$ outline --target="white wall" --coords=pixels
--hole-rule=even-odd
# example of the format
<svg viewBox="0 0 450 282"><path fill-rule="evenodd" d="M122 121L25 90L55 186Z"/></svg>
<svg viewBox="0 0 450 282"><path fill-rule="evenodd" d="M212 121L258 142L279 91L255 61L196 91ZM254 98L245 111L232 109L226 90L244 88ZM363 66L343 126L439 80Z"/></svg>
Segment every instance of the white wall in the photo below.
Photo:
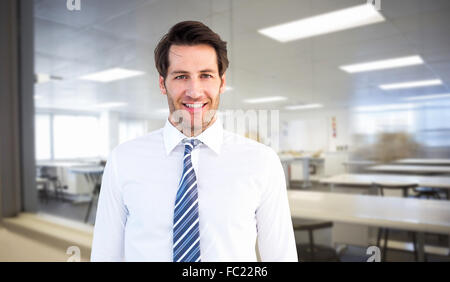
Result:
<svg viewBox="0 0 450 282"><path fill-rule="evenodd" d="M312 109L311 110L291 112L282 112L280 115L280 124L281 128L280 141L280 148L284 151L288 150L303 151L316 151L320 150L333 152L338 151L338 147L345 146L349 146L351 142L350 127L350 115L347 110L332 110L320 109L316 110ZM336 136L333 135L333 116L336 121L335 131Z"/></svg>

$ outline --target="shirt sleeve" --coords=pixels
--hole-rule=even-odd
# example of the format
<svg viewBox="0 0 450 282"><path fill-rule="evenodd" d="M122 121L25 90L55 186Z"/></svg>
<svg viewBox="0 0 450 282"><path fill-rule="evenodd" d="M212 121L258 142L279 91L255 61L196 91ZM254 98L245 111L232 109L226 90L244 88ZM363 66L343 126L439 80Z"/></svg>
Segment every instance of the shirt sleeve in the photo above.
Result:
<svg viewBox="0 0 450 282"><path fill-rule="evenodd" d="M265 188L262 192L260 204L256 212L258 239L258 248L262 262L272 261L276 262L283 261L298 262L295 240L287 193L284 171L278 156L272 150L266 161L267 165L267 184Z"/></svg>
<svg viewBox="0 0 450 282"><path fill-rule="evenodd" d="M91 255L91 261L95 262L102 261L124 261L124 234L127 216L127 209L124 203L116 169L115 151L113 150L108 159L104 170L98 203L94 231Z"/></svg>

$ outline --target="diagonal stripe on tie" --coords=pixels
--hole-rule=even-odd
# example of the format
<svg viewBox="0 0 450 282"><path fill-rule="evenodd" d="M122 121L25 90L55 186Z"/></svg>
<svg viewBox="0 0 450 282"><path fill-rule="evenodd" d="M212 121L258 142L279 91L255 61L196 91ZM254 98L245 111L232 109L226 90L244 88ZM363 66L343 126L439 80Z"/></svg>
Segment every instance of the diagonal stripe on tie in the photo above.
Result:
<svg viewBox="0 0 450 282"><path fill-rule="evenodd" d="M198 218L197 215L198 212L197 207L192 208L189 213L184 217L182 221L178 221L175 223L175 227L176 229L174 232L174 241L175 243L178 239L179 235L183 234L184 231L189 228L192 223Z"/></svg>
<svg viewBox="0 0 450 282"><path fill-rule="evenodd" d="M197 230L192 232L190 236L187 238L183 240L183 244L179 246L176 252L175 256L175 260L177 261L181 261L190 262L186 258L188 258L191 253L197 252L197 247L199 247L199 244L195 244L199 241L199 233L198 228L196 228ZM183 260L184 257L185 259Z"/></svg>
<svg viewBox="0 0 450 282"><path fill-rule="evenodd" d="M191 153L197 144L199 140L182 140L185 145L185 150L183 160L183 170L175 200L173 230L173 261L181 261L194 262L201 261L200 252L199 210L198 207L198 198L197 181L191 158Z"/></svg>
<svg viewBox="0 0 450 282"><path fill-rule="evenodd" d="M198 219L191 225L189 230L186 230L185 234L179 239L174 246L177 247L177 252L176 250L175 255L177 255L181 253L191 246L190 242L192 242L199 236L195 236L197 235L199 231L195 228L198 224Z"/></svg>
<svg viewBox="0 0 450 282"><path fill-rule="evenodd" d="M195 184L196 186L196 181L191 181L194 183L190 184L189 188L187 188L186 193L183 194L181 198L180 198L176 204L175 208L176 210L179 205L183 200L186 195L189 194L191 189L194 188Z"/></svg>
<svg viewBox="0 0 450 282"><path fill-rule="evenodd" d="M187 176L184 180L182 184L181 182L178 189L180 189L179 190L177 194L177 198L178 202L182 199L178 197L182 197L183 194L185 194L186 190L185 188L190 186L196 179L195 180L195 175L193 172L192 174Z"/></svg>
<svg viewBox="0 0 450 282"><path fill-rule="evenodd" d="M179 225L180 221L188 217L185 217L190 214L191 211L195 211L196 206L198 202L197 199L194 199L191 204L190 204L186 210L183 210L180 216L174 219L175 221L174 227L177 228L178 228L178 223Z"/></svg>
<svg viewBox="0 0 450 282"><path fill-rule="evenodd" d="M190 193L184 194L188 196L184 198L183 201L180 201L180 205L179 206L175 208L174 218L174 222L177 223L182 216L186 213L186 207L188 211L198 196L195 188L193 191L191 189ZM194 185L193 187L194 189L196 185Z"/></svg>

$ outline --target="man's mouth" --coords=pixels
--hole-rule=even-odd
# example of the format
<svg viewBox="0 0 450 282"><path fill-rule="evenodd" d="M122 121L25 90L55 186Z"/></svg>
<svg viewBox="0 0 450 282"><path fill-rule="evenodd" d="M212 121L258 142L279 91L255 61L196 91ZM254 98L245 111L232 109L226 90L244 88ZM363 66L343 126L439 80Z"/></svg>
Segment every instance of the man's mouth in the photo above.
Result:
<svg viewBox="0 0 450 282"><path fill-rule="evenodd" d="M206 106L208 104L206 103L183 103L184 107L188 109L189 111L193 111L200 110Z"/></svg>

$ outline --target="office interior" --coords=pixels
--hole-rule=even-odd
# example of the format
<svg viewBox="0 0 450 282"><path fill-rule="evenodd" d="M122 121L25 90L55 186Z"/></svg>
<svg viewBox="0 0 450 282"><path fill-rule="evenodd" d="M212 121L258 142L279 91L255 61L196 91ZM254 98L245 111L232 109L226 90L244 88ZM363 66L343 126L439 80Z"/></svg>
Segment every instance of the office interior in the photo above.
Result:
<svg viewBox="0 0 450 282"><path fill-rule="evenodd" d="M227 71L227 90L221 97L220 106L221 122L226 121L226 114L239 112L251 117L267 115L268 130L263 131L247 126L239 133L269 146L278 153L284 169L295 236L300 261L450 261L450 36L450 2L446 0L279 0L97 0L63 1L47 0L21 1L7 0L0 4L1 22L0 109L0 160L0 261L88 261L103 168L111 150L122 143L163 127L168 117L167 99L160 92L153 54L156 44L172 25L182 20L197 20L206 24L227 42L230 65Z"/></svg>

